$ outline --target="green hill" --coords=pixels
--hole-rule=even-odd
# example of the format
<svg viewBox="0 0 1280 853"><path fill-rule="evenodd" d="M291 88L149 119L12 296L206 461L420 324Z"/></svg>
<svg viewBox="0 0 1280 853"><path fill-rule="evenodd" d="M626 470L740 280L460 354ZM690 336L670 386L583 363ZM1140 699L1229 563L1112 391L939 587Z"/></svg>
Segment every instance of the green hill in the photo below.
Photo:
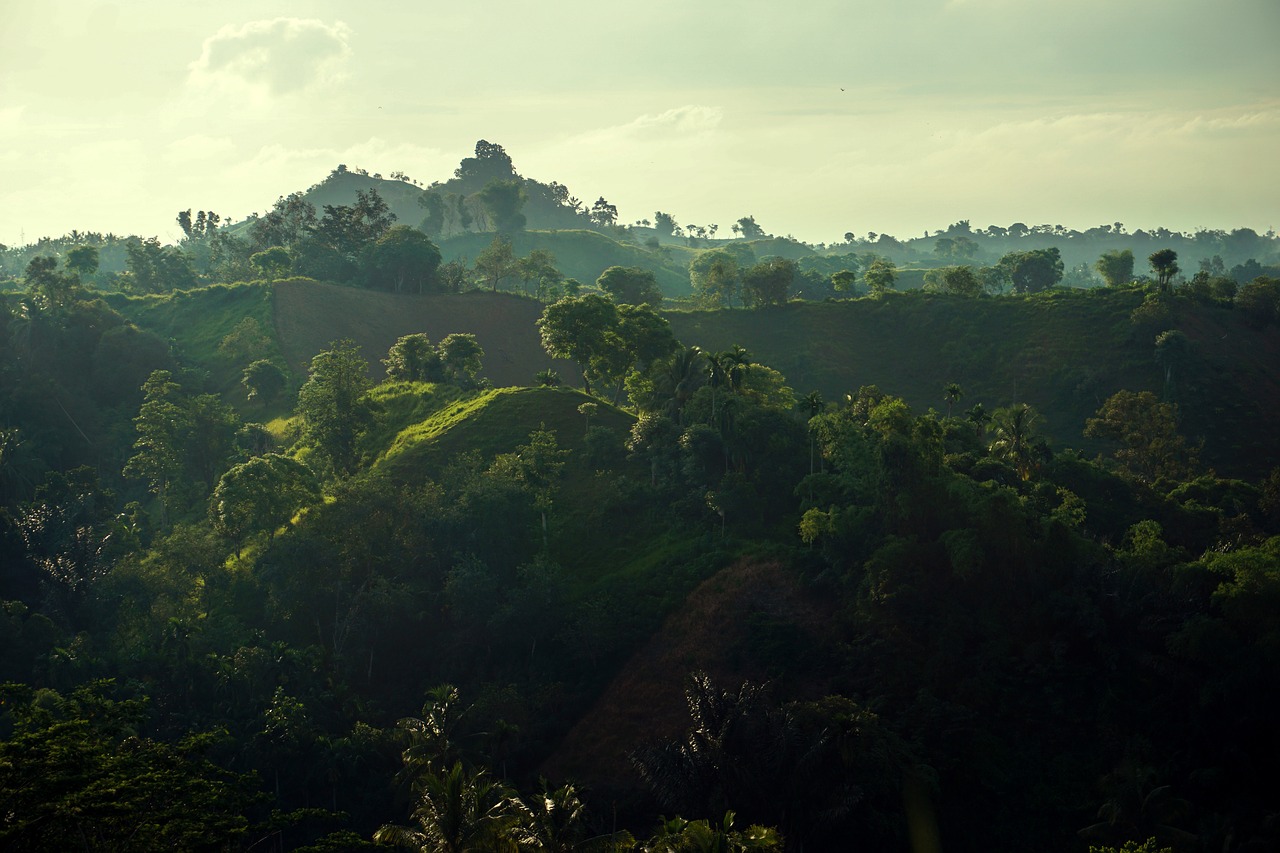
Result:
<svg viewBox="0 0 1280 853"><path fill-rule="evenodd" d="M351 205L356 201L357 192L375 190L395 215L398 223L418 227L423 217L423 210L417 201L423 192L421 188L405 181L347 171L335 172L305 192L304 197L315 206L318 215L323 215L324 205L338 206Z"/></svg>

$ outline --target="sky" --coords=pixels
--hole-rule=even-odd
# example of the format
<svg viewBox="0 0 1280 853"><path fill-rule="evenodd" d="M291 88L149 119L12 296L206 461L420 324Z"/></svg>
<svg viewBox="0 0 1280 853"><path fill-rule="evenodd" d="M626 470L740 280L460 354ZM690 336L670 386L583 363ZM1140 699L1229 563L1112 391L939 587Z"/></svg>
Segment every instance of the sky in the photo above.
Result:
<svg viewBox="0 0 1280 853"><path fill-rule="evenodd" d="M1276 0L827 0L603 3L599 0L312 3L48 0L32 3L0 1L0 243L18 245L77 229L178 239L177 211L209 208L236 220L323 179L338 163L385 174L400 170L426 184L447 178L480 138L502 144L523 176L562 183L585 202L604 195L627 223L667 211L683 224L728 226L749 214L767 231L817 243L872 231L910 238L967 218L975 228L1018 221L1083 229L1106 223L1179 230L1280 227L1280 2Z"/></svg>

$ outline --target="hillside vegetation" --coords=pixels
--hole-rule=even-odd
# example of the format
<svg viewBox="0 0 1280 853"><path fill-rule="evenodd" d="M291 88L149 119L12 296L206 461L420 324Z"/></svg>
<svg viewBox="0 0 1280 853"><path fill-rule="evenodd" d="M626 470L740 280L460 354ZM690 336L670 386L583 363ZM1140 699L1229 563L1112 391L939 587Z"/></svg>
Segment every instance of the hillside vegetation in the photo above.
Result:
<svg viewBox="0 0 1280 853"><path fill-rule="evenodd" d="M963 409L981 401L989 410L1016 401L1029 402L1045 415L1041 429L1059 447L1101 448L1081 435L1086 421L1109 396L1122 389L1164 393L1164 371L1156 359L1154 329L1130 319L1145 297L1140 289L1054 292L1031 297L976 300L933 294L789 305L758 310L669 312L667 316L678 339L712 352L743 345L755 360L780 370L798 392L818 391L831 401L871 384L902 397L916 408L944 410L943 388L954 381L964 390ZM375 377L381 375L379 359L401 335L424 331L435 341L452 332L474 333L487 354L482 375L498 386L530 384L538 370L554 369L567 378L577 374L573 363L547 357L534 326L542 305L510 294L397 296L298 280L262 289L215 289L155 300L115 301L135 323L161 336L174 338L200 362L217 369L215 341L244 316L275 325L280 353L298 378L311 357L335 340L348 337L362 347ZM1280 350L1273 335L1225 307L1187 303L1170 322L1188 336L1191 348L1174 387L1185 433L1204 445L1204 460L1224 473L1241 474L1280 463L1280 448L1256 425L1280 418Z"/></svg>
<svg viewBox="0 0 1280 853"><path fill-rule="evenodd" d="M1268 277L1275 235L1179 235L956 224L922 243L873 234L822 247L771 236L749 215L726 228L680 224L667 212L628 226L604 197L584 203L562 185L521 177L502 147L482 140L449 179L426 186L339 167L323 182L229 228L211 211L181 211L182 243L86 234L0 253L2 264L22 263L0 292L0 847L6 850L603 851L1033 850L1054 853L1246 853L1279 848L1276 703L1280 701L1280 279ZM1153 250L1145 276L1117 239L1227 252L1205 258ZM1053 239L1094 246L1116 246L1094 266L1069 269Z"/></svg>

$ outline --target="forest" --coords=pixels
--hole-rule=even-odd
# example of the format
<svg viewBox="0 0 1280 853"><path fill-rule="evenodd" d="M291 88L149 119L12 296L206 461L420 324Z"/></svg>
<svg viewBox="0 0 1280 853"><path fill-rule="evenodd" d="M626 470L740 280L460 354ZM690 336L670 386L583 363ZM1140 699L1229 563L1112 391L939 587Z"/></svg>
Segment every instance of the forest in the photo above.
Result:
<svg viewBox="0 0 1280 853"><path fill-rule="evenodd" d="M749 214L730 226L679 224L672 213L620 224L615 205L521 176L502 146L481 140L448 181L427 184L340 165L323 181L235 223L203 209L178 212L179 240L78 232L0 251L0 843L6 850L507 851L1262 851L1280 848L1280 784L1268 769L1280 746L1272 715L1280 681L1280 239L1245 229L1226 232L955 225L908 240L872 233L818 246L767 233Z"/></svg>

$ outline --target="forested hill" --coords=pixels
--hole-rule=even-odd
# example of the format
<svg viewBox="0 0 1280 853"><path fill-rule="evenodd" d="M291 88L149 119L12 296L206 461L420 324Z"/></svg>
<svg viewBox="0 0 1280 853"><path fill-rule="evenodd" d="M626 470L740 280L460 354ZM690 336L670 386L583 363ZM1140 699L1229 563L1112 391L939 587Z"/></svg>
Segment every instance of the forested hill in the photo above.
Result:
<svg viewBox="0 0 1280 853"><path fill-rule="evenodd" d="M1183 433L1203 445L1203 461L1225 474L1241 475L1280 463L1280 448L1264 425L1280 421L1280 341L1230 308L1187 301L1179 303L1174 316L1152 320L1141 315L1144 296L1139 289L1102 289L1088 292L1061 291L1025 297L974 299L916 292L876 299L794 304L757 310L675 311L666 313L677 339L713 352L743 345L754 359L780 371L798 394L818 391L828 400L838 400L869 384L906 399L914 408L947 411L942 389L957 382L964 394L955 411L982 403L989 411L1017 400L1032 403L1044 417L1040 427L1057 448L1078 447L1095 453L1101 446L1081 435L1086 422L1109 396L1122 389L1168 395L1179 403ZM299 378L310 358L338 338L352 338L369 356L385 353L398 336L424 330L435 340L455 331L474 333L488 353L483 374L499 386L530 384L538 371L553 368L568 378L577 373L573 363L549 359L540 343L535 322L543 307L535 301L510 294L476 292L419 296L379 293L311 282L281 282L272 288L273 317L281 352ZM1184 332L1190 345L1172 366L1157 360L1155 336L1168 327ZM215 302L216 292L186 296L190 318L213 312L199 301ZM117 303L145 327L161 321L148 319L146 301ZM166 320L161 335L183 334Z"/></svg>
<svg viewBox="0 0 1280 853"><path fill-rule="evenodd" d="M920 244L872 234L822 248L771 237L748 215L731 241L657 211L653 224L619 225L614 205L519 176L501 147L482 142L449 181L429 186L345 170L250 222L224 227L210 211L180 212L181 243L79 234L0 254L12 271L0 299L0 850L476 850L678 851L1031 850L1059 853L1244 853L1280 849L1277 704L1280 700L1280 279L1267 276L1274 235L1159 235L1147 278L1117 244L1082 270L1040 240L1077 238L1050 227L971 230L962 222ZM1254 253L1196 256L1211 244Z"/></svg>
<svg viewBox="0 0 1280 853"><path fill-rule="evenodd" d="M443 791L493 806L482 849L509 849L553 828L613 853L664 853L673 849L837 850L856 837L873 850L904 850L923 831L955 849L1113 850L1149 838L1182 851L1275 849L1275 673L1280 665L1280 468L1276 464L1276 287L1259 280L1238 300L1153 284L994 297L913 291L834 301L667 313L588 291L552 302L482 289L417 295L283 278L141 296L92 292L77 277L89 258L32 263L25 292L0 299L0 640L0 847L40 851L100 847L158 849L360 850L444 831Z"/></svg>

